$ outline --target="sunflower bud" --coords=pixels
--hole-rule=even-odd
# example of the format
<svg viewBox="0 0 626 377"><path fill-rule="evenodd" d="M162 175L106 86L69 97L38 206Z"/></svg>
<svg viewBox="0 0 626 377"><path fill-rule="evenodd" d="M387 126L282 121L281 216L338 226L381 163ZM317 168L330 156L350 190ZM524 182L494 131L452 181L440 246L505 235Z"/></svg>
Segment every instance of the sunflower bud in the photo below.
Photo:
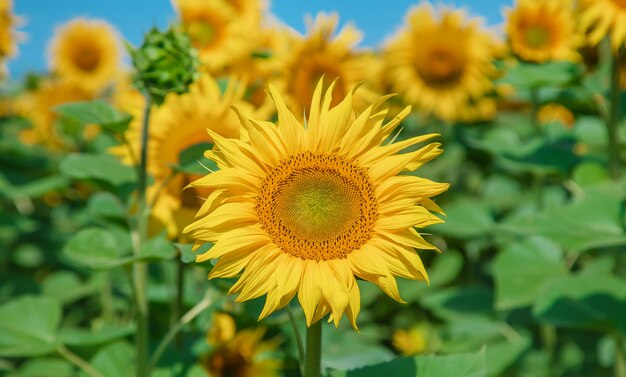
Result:
<svg viewBox="0 0 626 377"><path fill-rule="evenodd" d="M162 104L167 94L172 93L182 94L188 91L188 86L198 77L197 70L199 63L196 52L193 48L187 35L171 28L164 33L153 27L145 36L142 46L138 48L128 48L136 71L134 78L134 84L143 92L150 96L151 101L158 105Z"/></svg>

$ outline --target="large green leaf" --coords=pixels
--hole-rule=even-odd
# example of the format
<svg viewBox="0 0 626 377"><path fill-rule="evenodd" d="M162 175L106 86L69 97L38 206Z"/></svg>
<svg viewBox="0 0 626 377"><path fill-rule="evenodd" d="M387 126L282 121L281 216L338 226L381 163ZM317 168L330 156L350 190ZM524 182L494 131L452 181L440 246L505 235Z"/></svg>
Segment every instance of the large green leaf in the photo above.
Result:
<svg viewBox="0 0 626 377"><path fill-rule="evenodd" d="M79 126L84 126L90 124L96 124L113 132L121 134L126 131L132 119L130 115L119 111L113 107L100 100L77 102L64 104L56 107L55 110L63 116L69 118L79 123Z"/></svg>
<svg viewBox="0 0 626 377"><path fill-rule="evenodd" d="M490 232L494 224L494 220L489 208L484 204L479 201L466 198L445 205L446 219L446 223L434 225L428 228L429 232L445 235L457 238L464 239L485 235Z"/></svg>
<svg viewBox="0 0 626 377"><path fill-rule="evenodd" d="M565 277L550 281L538 296L532 312L539 321L561 327L572 327L594 329L601 331L617 330L626 335L626 282L621 278L603 273L599 274L586 273L581 275Z"/></svg>
<svg viewBox="0 0 626 377"><path fill-rule="evenodd" d="M56 333L61 317L61 305L53 299L44 297L24 296L12 300L0 307L0 356L21 357L44 355L55 350L58 344Z"/></svg>
<svg viewBox="0 0 626 377"><path fill-rule="evenodd" d="M19 369L17 372L9 374L7 377L73 377L75 374L75 369L73 365L63 359L45 357L47 358L40 358L27 360Z"/></svg>
<svg viewBox="0 0 626 377"><path fill-rule="evenodd" d="M70 154L63 159L60 164L60 169L63 174L73 179L86 180L91 180L97 182L102 182L110 184L114 186L119 186L132 183L136 181L136 171L132 167L124 165L117 159L113 156L102 154Z"/></svg>
<svg viewBox="0 0 626 377"><path fill-rule="evenodd" d="M482 316L492 311L493 305L493 292L485 286L479 285L466 285L444 289L424 297L421 301L422 305L430 310L439 317L451 320L465 317L476 316Z"/></svg>
<svg viewBox="0 0 626 377"><path fill-rule="evenodd" d="M394 354L387 348L375 341L355 332L340 332L332 326L325 326L324 337L324 346L322 352L322 360L323 366L334 369L343 370L353 369L364 366L389 361L394 358Z"/></svg>
<svg viewBox="0 0 626 377"><path fill-rule="evenodd" d="M121 266L128 262L129 257L124 257L130 250L125 250L119 246L114 235L106 229L100 228L87 228L77 233L65 246L63 250L64 255L73 262L81 266L93 269L109 269Z"/></svg>
<svg viewBox="0 0 626 377"><path fill-rule="evenodd" d="M438 356L421 356L400 358L389 362L354 370L346 371L331 371L328 377L378 377L382 376L389 377L487 377L486 371L485 352L481 352L473 354L465 354Z"/></svg>
<svg viewBox="0 0 626 377"><path fill-rule="evenodd" d="M96 330L88 330L77 328L61 328L59 332L59 337L64 344L71 346L93 346L111 342L128 336L134 333L135 327L131 324L118 327L107 326Z"/></svg>
<svg viewBox="0 0 626 377"><path fill-rule="evenodd" d="M109 345L99 350L91 360L92 366L105 377L120 377L133 376L135 373L135 348L125 342L121 341ZM87 377L86 373L81 373L80 377Z"/></svg>
<svg viewBox="0 0 626 377"><path fill-rule="evenodd" d="M504 310L531 305L537 294L549 279L566 275L567 271L562 261L563 254L558 244L545 238L537 237L532 237L527 240L509 245L497 254L493 266L493 273L495 281L496 299L496 308Z"/></svg>
<svg viewBox="0 0 626 377"><path fill-rule="evenodd" d="M205 157L204 155L207 150L211 150L212 144L208 143L201 143L193 145L181 152L179 156L179 164L173 168L182 173L202 175L205 175L209 173L209 169L213 171L218 170L218 168L215 162Z"/></svg>
<svg viewBox="0 0 626 377"><path fill-rule="evenodd" d="M554 62L543 64L524 63L520 62L511 67L507 67L505 76L500 81L514 86L520 88L532 88L536 89L548 86L560 86L572 82L580 73L580 67L574 63L566 62Z"/></svg>

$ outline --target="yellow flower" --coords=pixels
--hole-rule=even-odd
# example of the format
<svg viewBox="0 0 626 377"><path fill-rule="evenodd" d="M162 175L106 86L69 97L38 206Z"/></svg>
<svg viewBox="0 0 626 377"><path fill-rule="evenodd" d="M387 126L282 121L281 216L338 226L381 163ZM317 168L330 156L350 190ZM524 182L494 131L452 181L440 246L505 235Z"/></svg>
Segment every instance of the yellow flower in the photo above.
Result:
<svg viewBox="0 0 626 377"><path fill-rule="evenodd" d="M518 0L515 8L506 10L507 21L506 28L511 49L515 55L524 60L539 63L557 60L563 60L578 61L580 57L576 50L582 43L582 37L576 30L574 11L570 0Z"/></svg>
<svg viewBox="0 0 626 377"><path fill-rule="evenodd" d="M418 109L425 113L433 113L440 118L452 121L461 117L463 107L470 101L478 99L494 90L491 76L495 73L492 61L498 52L499 47L490 35L480 29L479 20L465 20L464 11L443 9L438 18L432 6L425 3L411 10L407 17L407 25L388 42L385 48L388 71L393 89L403 95L407 103L416 105Z"/></svg>
<svg viewBox="0 0 626 377"><path fill-rule="evenodd" d="M544 125L552 123L560 123L564 126L568 127L572 127L575 121L575 116L569 109L564 106L559 104L551 103L552 104L547 104L540 107L537 113L537 120L540 124Z"/></svg>
<svg viewBox="0 0 626 377"><path fill-rule="evenodd" d="M17 98L15 105L15 112L27 118L31 121L31 127L25 129L20 133L19 137L22 142L28 145L43 145L49 149L58 151L64 149L65 146L56 126L58 115L54 108L59 105L66 103L88 100L93 98L92 94L67 82L56 79L46 79L40 82L38 88L31 92L26 92Z"/></svg>
<svg viewBox="0 0 626 377"><path fill-rule="evenodd" d="M13 13L13 5L12 0L0 0L0 65L8 58L14 56L16 52L16 34L13 28L18 20ZM3 76L4 67L0 66L0 77Z"/></svg>
<svg viewBox="0 0 626 377"><path fill-rule="evenodd" d="M610 35L611 44L615 52L626 43L626 0L582 0L583 11L580 17L580 26L583 31L588 33L588 39L591 44L598 44L605 36Z"/></svg>
<svg viewBox="0 0 626 377"><path fill-rule="evenodd" d="M415 326L407 330L395 330L392 336L392 343L395 349L397 349L403 356L409 356L422 353L427 350L428 345L429 335L426 329L422 326Z"/></svg>
<svg viewBox="0 0 626 377"><path fill-rule="evenodd" d="M193 46L198 50L202 64L210 72L214 74L227 67L231 64L251 54L257 40L257 35L256 31L258 22L247 17L240 17L236 11L226 0L172 0L175 8L179 14L183 29L187 32L191 39Z"/></svg>
<svg viewBox="0 0 626 377"><path fill-rule="evenodd" d="M49 49L51 70L64 80L87 91L99 92L112 82L118 72L121 54L118 35L111 25L103 21L78 18L69 22L57 29Z"/></svg>
<svg viewBox="0 0 626 377"><path fill-rule="evenodd" d="M248 18L254 21L259 22L261 19L266 8L266 2L263 0L231 0L228 2L241 17Z"/></svg>
<svg viewBox="0 0 626 377"><path fill-rule="evenodd" d="M240 135L240 123L235 113L231 110L231 106L236 105L246 114L264 118L265 116L243 101L245 83L237 83L231 80L223 95L216 81L208 75L203 75L198 81L191 85L189 93L168 96L160 108L154 109L149 131L148 152L148 171L156 181L149 189L149 197L159 196L152 210L153 217L167 227L169 236L173 238L179 235L183 226L191 222L201 203L198 197L202 190L190 189L182 191L188 184L199 177L186 174L175 174L171 166L178 165L180 153L193 145L213 142L206 129L208 129L223 137L234 138ZM142 121L141 117L131 124L127 137L132 144L132 154L138 157ZM132 163L131 153L125 145L113 149L113 153L119 156L127 163Z"/></svg>
<svg viewBox="0 0 626 377"><path fill-rule="evenodd" d="M276 341L262 341L265 330L260 328L235 332L236 328L234 320L230 315L223 313L215 313L213 317L213 323L207 335L207 342L215 348L210 354L201 359L202 365L211 377L225 377L229 376L246 377L280 377L280 361L271 357L271 353L275 352L278 346Z"/></svg>
<svg viewBox="0 0 626 377"><path fill-rule="evenodd" d="M379 63L372 53L356 50L356 46L362 38L361 32L351 25L347 25L336 33L338 15L320 13L314 20L306 18L307 36L301 36L287 30L283 31L285 40L280 49L276 52L285 85L288 105L300 120L304 111L308 114L314 89L320 78L324 77L325 88L336 79L333 96L335 100L334 105L347 94L351 87L360 82L365 84L355 100L357 106L365 107L364 102L370 102L378 96L369 89L376 85L380 71Z"/></svg>
<svg viewBox="0 0 626 377"><path fill-rule="evenodd" d="M386 143L393 131L410 112L409 107L385 124L387 110L383 105L388 96L380 98L357 116L353 109L354 88L337 106L332 107L333 84L322 94L323 83L321 79L314 92L306 127L287 108L281 94L271 85L270 93L278 111L278 124L242 118L242 138L225 138L209 130L215 142L213 150L205 153L221 168L192 183L192 187L206 190L209 194L193 222L184 231L196 241L196 249L206 242L215 243L209 251L196 257L197 262L219 258L208 278L233 277L243 272L229 293L238 293L239 302L267 295L260 319L285 306L297 294L309 326L329 314L337 326L344 311L354 327L361 304L356 277L375 283L389 296L403 303L394 276L427 281L427 272L414 248L437 249L422 238L416 229L443 221L429 212L442 210L429 198L446 190L448 185L401 172L415 170L441 153L440 143L432 143L407 153L400 152L431 139L435 134L414 137L398 143Z"/></svg>

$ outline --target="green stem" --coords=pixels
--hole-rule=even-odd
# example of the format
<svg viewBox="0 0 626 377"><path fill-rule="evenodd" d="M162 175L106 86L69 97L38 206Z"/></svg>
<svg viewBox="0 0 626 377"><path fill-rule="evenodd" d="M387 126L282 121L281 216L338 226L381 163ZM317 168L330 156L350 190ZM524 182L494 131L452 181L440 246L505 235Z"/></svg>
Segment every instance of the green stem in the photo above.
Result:
<svg viewBox="0 0 626 377"><path fill-rule="evenodd" d="M544 325L546 324L540 326L542 342L548 356L549 364L551 368L555 365L554 360L554 356L557 339L556 328L552 325Z"/></svg>
<svg viewBox="0 0 626 377"><path fill-rule="evenodd" d="M102 377L104 376L89 363L77 355L72 352L63 345L59 345L56 350L58 353L71 363L79 368L91 377Z"/></svg>
<svg viewBox="0 0 626 377"><path fill-rule="evenodd" d="M193 307L184 315L180 319L176 324L170 327L170 329L166 335L157 346L149 362L147 371L150 372L157 364L161 356L166 349L168 345L175 337L185 325L189 323L194 319L213 303L214 299L213 291L207 291L203 299Z"/></svg>
<svg viewBox="0 0 626 377"><path fill-rule="evenodd" d="M609 148L609 163L611 174L614 179L618 179L621 173L618 128L621 117L619 104L620 100L621 85L619 59L619 55L613 57L611 73L610 102L610 112L607 124L608 128Z"/></svg>
<svg viewBox="0 0 626 377"><path fill-rule="evenodd" d="M300 368L301 370L301 374L304 374L304 369L303 369L305 357L305 352L304 347L299 329L298 330L298 325L290 305L287 305L286 308L288 315L290 321L294 332L297 347L298 351Z"/></svg>
<svg viewBox="0 0 626 377"><path fill-rule="evenodd" d="M148 332L149 318L148 302L146 294L147 288L148 265L144 262L138 262L133 264L133 288L136 304L136 311L135 315L137 328L135 339L137 355L137 377L143 377L148 376L147 370L148 358L149 336ZM134 246L133 251L136 256L140 253L142 245L147 238L148 210L146 200L147 178L148 142L151 102L150 98L147 94L145 97L145 106L141 139L141 148L140 163L138 171L138 207L136 227L131 234Z"/></svg>
<svg viewBox="0 0 626 377"><path fill-rule="evenodd" d="M543 131L539 122L538 115L540 103L540 99L539 92L537 88L531 88L530 91L532 108L531 109L531 121L534 127L537 134L540 135L544 132Z"/></svg>
<svg viewBox="0 0 626 377"><path fill-rule="evenodd" d="M614 373L615 377L626 377L626 356L624 348L624 341L621 335L615 335L615 354L614 369Z"/></svg>
<svg viewBox="0 0 626 377"><path fill-rule="evenodd" d="M322 333L322 320L317 320L319 321L307 328L306 345L304 373L304 377L321 377L321 355Z"/></svg>
<svg viewBox="0 0 626 377"><path fill-rule="evenodd" d="M185 265L182 261L179 256L177 260L176 281L176 295L174 299L172 315L174 319L173 323L180 318L183 304L184 286L184 271ZM177 350L180 351L181 343L180 333L176 337L175 342Z"/></svg>

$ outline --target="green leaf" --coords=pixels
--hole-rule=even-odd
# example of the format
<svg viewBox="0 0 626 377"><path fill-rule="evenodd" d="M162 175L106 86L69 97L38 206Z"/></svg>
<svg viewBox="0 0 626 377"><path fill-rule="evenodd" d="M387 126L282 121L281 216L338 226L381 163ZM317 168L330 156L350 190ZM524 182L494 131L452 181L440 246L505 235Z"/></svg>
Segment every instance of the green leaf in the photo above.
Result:
<svg viewBox="0 0 626 377"><path fill-rule="evenodd" d="M531 336L524 332L521 336L514 337L510 340L506 339L495 343L488 344L486 350L486 356L487 376L499 377L503 371L517 361L526 350L530 348L532 341Z"/></svg>
<svg viewBox="0 0 626 377"><path fill-rule="evenodd" d="M213 144L207 143L200 143L191 146L182 151L179 156L179 164L173 168L179 172L189 174L205 175L209 172L207 168L213 171L219 170L215 162L205 157L204 154L207 150L211 150Z"/></svg>
<svg viewBox="0 0 626 377"><path fill-rule="evenodd" d="M59 337L65 345L80 347L85 346L95 346L103 344L126 337L133 334L135 330L133 323L119 327L108 326L95 330L88 330L77 328L62 328L59 333Z"/></svg>
<svg viewBox="0 0 626 377"><path fill-rule="evenodd" d="M114 195L108 192L97 192L91 196L87 205L87 209L90 215L96 218L119 220L124 220L127 216L127 212L123 203Z"/></svg>
<svg viewBox="0 0 626 377"><path fill-rule="evenodd" d="M572 327L590 329L601 331L611 331L616 330L626 335L626 282L621 278L605 274L583 274L585 275L571 276L553 280L548 284L537 298L532 312L539 321L561 327Z"/></svg>
<svg viewBox="0 0 626 377"><path fill-rule="evenodd" d="M169 241L164 238L157 237L148 240L142 245L140 255L137 257L142 260L170 260L176 256L176 250L173 244Z"/></svg>
<svg viewBox="0 0 626 377"><path fill-rule="evenodd" d="M532 237L527 240L509 245L503 250L498 253L493 265L493 270L496 292L496 307L501 310L506 310L531 305L547 281L553 278L567 275L567 270L562 261L563 253L558 244L545 238L537 237Z"/></svg>
<svg viewBox="0 0 626 377"><path fill-rule="evenodd" d="M86 180L92 180L98 182L104 182L116 186L133 183L136 181L136 172L132 167L124 165L117 159L113 156L101 154L70 154L63 159L60 164L60 169L63 174L73 179Z"/></svg>
<svg viewBox="0 0 626 377"><path fill-rule="evenodd" d="M132 118L129 114L124 113L117 110L113 107L102 101L98 100L93 101L77 102L64 104L56 107L57 112L63 116L79 122L80 126L84 126L90 124L96 124L115 133L122 134L127 130Z"/></svg>
<svg viewBox="0 0 626 377"><path fill-rule="evenodd" d="M26 361L17 372L6 377L71 377L75 375L74 368L72 364L64 360L55 358L40 358L36 359L31 359Z"/></svg>
<svg viewBox="0 0 626 377"><path fill-rule="evenodd" d="M387 348L382 346L377 342L367 338L355 332L339 332L332 326L328 325L324 327L324 346L322 352L322 362L324 367L342 370L347 370L392 360L395 355Z"/></svg>
<svg viewBox="0 0 626 377"><path fill-rule="evenodd" d="M44 297L24 296L12 300L0 307L0 356L21 357L44 355L55 350L58 343L56 331L61 319L61 305L55 300Z"/></svg>
<svg viewBox="0 0 626 377"><path fill-rule="evenodd" d="M81 280L77 274L71 271L65 270L61 270L50 275L44 280L41 287L43 295L49 297L53 298L65 304L70 303L96 292L97 292L98 287L91 284L87 284Z"/></svg>
<svg viewBox="0 0 626 377"><path fill-rule="evenodd" d="M421 356L400 358L392 361L363 368L349 371L331 371L328 377L378 377L382 376L389 377L487 377L486 370L485 351L473 354L463 354L439 356Z"/></svg>
<svg viewBox="0 0 626 377"><path fill-rule="evenodd" d="M434 233L464 239L485 235L490 232L494 224L493 217L488 207L479 201L468 199L461 199L445 205L444 210L446 214L445 223L431 226L428 229Z"/></svg>
<svg viewBox="0 0 626 377"><path fill-rule="evenodd" d="M99 228L87 228L76 234L65 246L62 253L73 262L81 266L98 270L116 268L129 262L129 258L122 257L128 252L120 248L114 235L105 229Z"/></svg>
<svg viewBox="0 0 626 377"><path fill-rule="evenodd" d="M95 356L91 360L91 365L105 377L110 377L133 376L135 373L135 348L125 342L121 341L109 345L99 350ZM87 377L87 375L81 372L81 377Z"/></svg>
<svg viewBox="0 0 626 377"><path fill-rule="evenodd" d="M560 86L572 82L580 73L580 67L576 64L568 62L554 62L543 64L524 63L520 62L517 64L508 68L505 76L500 81L514 86L518 88L540 88L548 86Z"/></svg>
<svg viewBox="0 0 626 377"><path fill-rule="evenodd" d="M493 292L489 288L479 285L465 285L441 290L437 292L424 297L421 301L422 306L426 307L439 317L452 320L464 317L480 316L491 312L493 307Z"/></svg>
<svg viewBox="0 0 626 377"><path fill-rule="evenodd" d="M626 235L623 230L621 203L623 194L614 191L621 191L620 187L610 188L586 192L583 198L566 205L547 208L539 213L528 213L509 218L499 225L500 229L509 231L519 235L540 235L558 243L567 251L580 252L594 248L626 244Z"/></svg>

